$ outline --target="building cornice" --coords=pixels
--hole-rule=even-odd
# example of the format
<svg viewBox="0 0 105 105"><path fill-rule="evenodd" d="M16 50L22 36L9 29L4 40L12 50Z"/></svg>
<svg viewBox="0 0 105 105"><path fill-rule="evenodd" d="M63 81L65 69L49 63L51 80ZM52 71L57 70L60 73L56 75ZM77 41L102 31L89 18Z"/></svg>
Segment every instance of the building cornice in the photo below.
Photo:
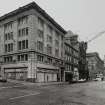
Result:
<svg viewBox="0 0 105 105"><path fill-rule="evenodd" d="M79 52L79 50L74 47L72 47L74 46L66 42L65 43L64 41L65 45L69 46L69 47L77 52Z"/></svg>
<svg viewBox="0 0 105 105"><path fill-rule="evenodd" d="M66 34L67 33L55 20L50 16L41 8L34 2L32 2L28 4L15 10L4 15L0 17L0 22L5 20L6 19L10 18L16 15L31 9L34 9L38 12L45 18L49 21L59 30L63 33Z"/></svg>
<svg viewBox="0 0 105 105"><path fill-rule="evenodd" d="M87 59L89 57L97 57L99 61L102 61L100 62L104 63L102 59L100 58L98 53L96 52L92 52L94 53L87 53L86 55Z"/></svg>

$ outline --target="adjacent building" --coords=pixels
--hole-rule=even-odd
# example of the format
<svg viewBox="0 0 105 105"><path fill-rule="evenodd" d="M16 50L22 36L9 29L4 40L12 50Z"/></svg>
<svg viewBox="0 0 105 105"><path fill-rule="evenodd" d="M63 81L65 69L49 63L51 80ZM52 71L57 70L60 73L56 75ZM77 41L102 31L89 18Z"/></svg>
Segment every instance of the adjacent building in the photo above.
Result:
<svg viewBox="0 0 105 105"><path fill-rule="evenodd" d="M88 66L86 58L87 44L86 42L82 41L83 42L79 42L79 64L78 62L79 66L79 75L80 79L87 79L88 80L89 73L88 70Z"/></svg>
<svg viewBox="0 0 105 105"><path fill-rule="evenodd" d="M104 56L104 60L103 58L104 64L104 68L105 66L105 54Z"/></svg>
<svg viewBox="0 0 105 105"><path fill-rule="evenodd" d="M0 18L0 54L1 72L2 76L3 76L9 79L26 80L36 82L44 82L59 81L63 80L64 76L64 39L66 32L60 25L56 22L42 9L34 2L31 3L7 14L1 17ZM73 59L73 61L76 65L68 66L68 69L73 69L74 67L78 68L77 66L77 59ZM78 54L77 50L73 50L74 51L72 53L76 56ZM76 58L78 58L77 57L73 57Z"/></svg>
<svg viewBox="0 0 105 105"><path fill-rule="evenodd" d="M104 63L99 56L100 55L96 52L92 52L94 53L87 53L86 57L87 57L88 64L89 76L91 80L97 78L95 77L99 74L102 74L103 76L104 72Z"/></svg>
<svg viewBox="0 0 105 105"><path fill-rule="evenodd" d="M65 78L64 77L65 81L69 81L73 79L79 79L78 66L79 57L79 53L78 40L77 35L74 35L74 33L70 31L68 31L68 32L65 36L65 50L64 48L65 54L65 74L64 72Z"/></svg>

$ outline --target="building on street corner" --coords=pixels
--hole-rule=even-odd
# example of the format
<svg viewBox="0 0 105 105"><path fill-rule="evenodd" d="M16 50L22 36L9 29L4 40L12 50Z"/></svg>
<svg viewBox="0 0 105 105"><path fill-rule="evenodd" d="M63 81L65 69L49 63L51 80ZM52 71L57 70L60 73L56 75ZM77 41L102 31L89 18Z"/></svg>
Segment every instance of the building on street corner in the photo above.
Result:
<svg viewBox="0 0 105 105"><path fill-rule="evenodd" d="M50 16L34 2L28 4L13 11L1 17L0 18L0 74L3 78L21 80L23 81L38 82L69 81L73 80L76 81L82 78L83 76L86 77L87 70L86 53L86 43L84 42L79 42L78 39L78 35L74 34L72 31L68 31L68 32L64 29Z"/></svg>
<svg viewBox="0 0 105 105"><path fill-rule="evenodd" d="M29 4L11 12L1 17L0 18L0 62L2 62L1 67L1 75L9 79L25 80L35 82L44 82L59 81L63 80L64 74L64 39L66 32L60 25L56 22L42 9L34 2L33 2Z"/></svg>

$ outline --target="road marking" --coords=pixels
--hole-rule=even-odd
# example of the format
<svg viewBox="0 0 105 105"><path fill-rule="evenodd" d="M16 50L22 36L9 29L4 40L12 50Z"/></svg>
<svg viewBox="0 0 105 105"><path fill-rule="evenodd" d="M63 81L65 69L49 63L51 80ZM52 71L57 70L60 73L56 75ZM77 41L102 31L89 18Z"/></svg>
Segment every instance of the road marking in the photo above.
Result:
<svg viewBox="0 0 105 105"><path fill-rule="evenodd" d="M33 93L35 94L31 94L20 96L11 98L8 100L12 100L22 98L31 96L36 95L40 94L38 93Z"/></svg>

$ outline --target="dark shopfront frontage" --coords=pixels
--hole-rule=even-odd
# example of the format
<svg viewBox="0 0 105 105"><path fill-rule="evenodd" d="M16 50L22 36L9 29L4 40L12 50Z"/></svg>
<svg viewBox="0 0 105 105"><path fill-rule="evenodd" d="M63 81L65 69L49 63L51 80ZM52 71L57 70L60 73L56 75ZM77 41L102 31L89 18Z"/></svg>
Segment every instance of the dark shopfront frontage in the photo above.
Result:
<svg viewBox="0 0 105 105"><path fill-rule="evenodd" d="M72 81L73 77L73 73L71 72L65 72L65 81L67 82Z"/></svg>
<svg viewBox="0 0 105 105"><path fill-rule="evenodd" d="M4 74L5 78L9 79L20 80L26 80L27 78L27 68L4 68Z"/></svg>

